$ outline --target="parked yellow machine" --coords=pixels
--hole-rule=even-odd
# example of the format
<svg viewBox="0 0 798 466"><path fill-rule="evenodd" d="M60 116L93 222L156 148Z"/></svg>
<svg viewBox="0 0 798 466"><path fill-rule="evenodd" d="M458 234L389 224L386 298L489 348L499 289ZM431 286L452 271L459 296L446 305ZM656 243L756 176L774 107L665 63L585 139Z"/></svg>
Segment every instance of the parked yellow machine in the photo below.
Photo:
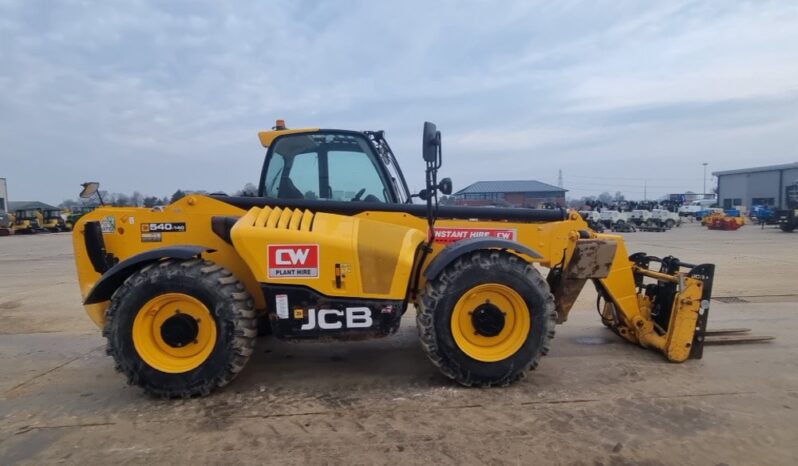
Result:
<svg viewBox="0 0 798 466"><path fill-rule="evenodd" d="M62 209L40 209L38 216L39 223L43 229L52 232L56 232L67 231L65 220L62 216Z"/></svg>
<svg viewBox="0 0 798 466"><path fill-rule="evenodd" d="M15 234L31 234L43 231L40 223L40 212L36 209L22 209L14 211L14 215L13 230Z"/></svg>
<svg viewBox="0 0 798 466"><path fill-rule="evenodd" d="M91 205L84 205L82 206L74 207L63 213L66 215L65 223L65 227L68 231L72 230L76 222L84 215L94 210L95 206Z"/></svg>
<svg viewBox="0 0 798 466"><path fill-rule="evenodd" d="M0 236L9 236L14 233L13 228L14 220L15 220L13 215L7 212L0 210Z"/></svg>
<svg viewBox="0 0 798 466"><path fill-rule="evenodd" d="M426 166L426 189L412 196L382 132L306 129L287 130L280 120L273 130L259 133L260 142L267 150L257 197L190 195L161 209L101 207L83 216L75 225L73 239L80 287L87 313L102 330L118 369L133 383L156 395L168 397L203 395L231 381L241 371L253 350L258 318L266 319L272 334L283 339L353 340L387 336L397 331L401 317L414 303L421 345L431 361L446 376L466 386L508 385L524 376L548 351L556 323L563 323L586 281L593 281L604 304L600 309L602 322L627 341L661 351L668 360L678 362L702 357L714 270L713 264L692 265L672 257L658 258L639 253L629 256L622 235L598 234L574 211L438 206L437 194L451 194L451 179L436 179L441 162L441 135L431 123L424 124L423 156ZM97 191L97 183L86 183L83 198ZM534 265L549 269L545 279Z"/></svg>

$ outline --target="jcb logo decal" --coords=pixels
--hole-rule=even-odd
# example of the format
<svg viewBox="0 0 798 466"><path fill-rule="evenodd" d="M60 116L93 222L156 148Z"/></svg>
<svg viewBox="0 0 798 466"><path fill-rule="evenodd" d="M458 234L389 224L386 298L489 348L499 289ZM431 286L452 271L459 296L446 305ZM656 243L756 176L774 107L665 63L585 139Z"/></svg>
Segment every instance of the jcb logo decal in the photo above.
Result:
<svg viewBox="0 0 798 466"><path fill-rule="evenodd" d="M371 310L367 307L349 307L344 310L336 309L308 309L308 321L301 326L301 330L305 331L317 328L324 330L334 330L344 328L350 329L357 328L368 328L372 326L373 322L371 315Z"/></svg>
<svg viewBox="0 0 798 466"><path fill-rule="evenodd" d="M268 273L269 278L317 278L319 267L319 246L316 244L281 244L279 245L268 245L267 261Z"/></svg>

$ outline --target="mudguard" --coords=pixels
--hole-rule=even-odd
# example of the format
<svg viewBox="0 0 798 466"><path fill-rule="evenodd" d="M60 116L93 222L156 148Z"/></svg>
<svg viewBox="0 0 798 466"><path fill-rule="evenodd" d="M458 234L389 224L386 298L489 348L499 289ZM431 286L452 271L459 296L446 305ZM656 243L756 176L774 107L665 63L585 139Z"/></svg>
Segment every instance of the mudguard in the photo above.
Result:
<svg viewBox="0 0 798 466"><path fill-rule="evenodd" d="M438 254L432 261L426 269L424 273L427 280L434 280L448 265L452 263L459 257L470 252L482 249L502 249L511 250L528 256L534 258L542 258L543 256L533 249L514 241L496 238L472 238L457 242L447 247Z"/></svg>
<svg viewBox="0 0 798 466"><path fill-rule="evenodd" d="M84 305L93 304L109 300L117 288L130 276L146 264L164 259L174 259L187 260L198 256L204 252L213 251L213 249L200 246L186 245L181 245L154 249L131 257L115 265L105 272L95 284L84 300Z"/></svg>

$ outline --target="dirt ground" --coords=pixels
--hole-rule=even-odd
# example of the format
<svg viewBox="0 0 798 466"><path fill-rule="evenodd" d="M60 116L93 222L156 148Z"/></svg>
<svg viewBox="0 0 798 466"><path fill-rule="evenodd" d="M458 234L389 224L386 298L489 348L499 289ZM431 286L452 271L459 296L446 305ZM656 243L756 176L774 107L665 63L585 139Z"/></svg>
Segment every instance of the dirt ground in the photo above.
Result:
<svg viewBox="0 0 798 466"><path fill-rule="evenodd" d="M446 380L426 359L418 345L413 315L406 315L398 335L378 341L341 344L300 344L261 339L246 370L233 384L207 398L178 401L153 400L126 384L104 352L104 340L82 310L72 260L69 234L0 237L0 464L187 464L539 464L621 465L626 464L795 464L798 451L798 235L748 225L737 232L710 231L689 224L666 233L627 233L630 250L718 264L710 327L751 327L755 332L777 336L772 343L707 348L704 359L669 365L661 355L626 344L600 325L594 309L595 292L587 288L567 323L558 327L552 351L526 379L506 389L464 389Z"/></svg>

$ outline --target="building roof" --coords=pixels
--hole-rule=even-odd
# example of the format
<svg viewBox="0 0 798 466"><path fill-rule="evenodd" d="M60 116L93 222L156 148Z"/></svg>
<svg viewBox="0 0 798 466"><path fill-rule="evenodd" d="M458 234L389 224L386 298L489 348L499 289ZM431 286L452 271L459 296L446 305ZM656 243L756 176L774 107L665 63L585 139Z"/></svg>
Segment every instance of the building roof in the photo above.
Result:
<svg viewBox="0 0 798 466"><path fill-rule="evenodd" d="M534 180L502 180L498 181L478 181L455 193L456 195L470 193L500 193L523 192L539 192L564 193L568 190L562 188Z"/></svg>
<svg viewBox="0 0 798 466"><path fill-rule="evenodd" d="M10 201L9 204L9 211L24 210L40 209L45 210L57 210L58 208L42 202L36 201Z"/></svg>
<svg viewBox="0 0 798 466"><path fill-rule="evenodd" d="M794 169L798 169L798 161L793 163L756 167L744 169L729 170L712 172L712 175L717 176L730 175L760 172L782 170Z"/></svg>

